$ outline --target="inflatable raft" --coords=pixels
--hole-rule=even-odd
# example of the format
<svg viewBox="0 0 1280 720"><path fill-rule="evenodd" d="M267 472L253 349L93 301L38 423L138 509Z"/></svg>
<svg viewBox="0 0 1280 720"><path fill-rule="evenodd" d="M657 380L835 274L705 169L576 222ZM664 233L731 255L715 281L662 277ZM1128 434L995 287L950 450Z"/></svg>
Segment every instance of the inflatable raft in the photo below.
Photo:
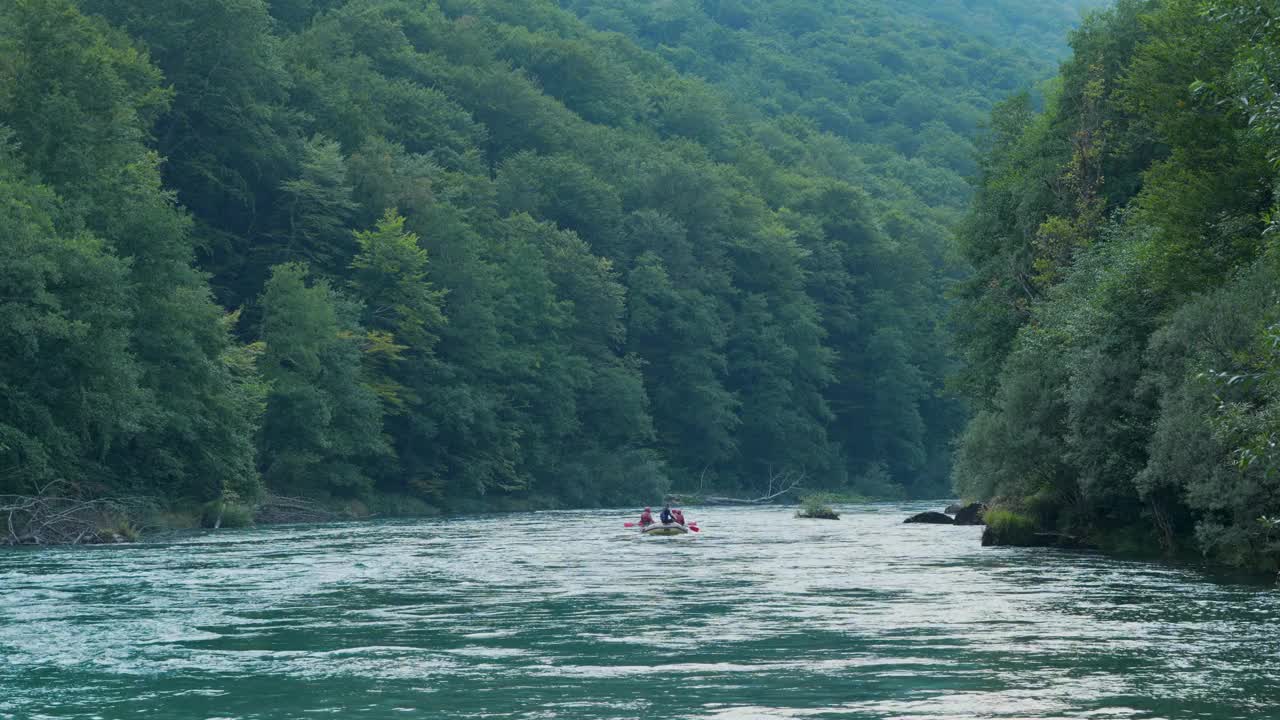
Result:
<svg viewBox="0 0 1280 720"><path fill-rule="evenodd" d="M666 524L656 523L641 529L642 535L657 536L668 536L681 535L689 533L689 529L684 525L673 523Z"/></svg>

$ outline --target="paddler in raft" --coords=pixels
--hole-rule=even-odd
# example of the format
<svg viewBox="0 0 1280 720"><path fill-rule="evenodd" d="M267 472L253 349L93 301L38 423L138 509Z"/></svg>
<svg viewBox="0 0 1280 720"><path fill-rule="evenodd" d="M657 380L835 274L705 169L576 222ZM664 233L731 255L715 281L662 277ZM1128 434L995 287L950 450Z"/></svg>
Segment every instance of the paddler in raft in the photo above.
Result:
<svg viewBox="0 0 1280 720"><path fill-rule="evenodd" d="M686 521L682 511L664 506L660 514L661 523L655 521L650 508L646 507L642 513L638 523L623 523L627 527L639 527L643 533L654 533L660 535L670 535L681 534L691 531L696 533L701 531L697 525Z"/></svg>

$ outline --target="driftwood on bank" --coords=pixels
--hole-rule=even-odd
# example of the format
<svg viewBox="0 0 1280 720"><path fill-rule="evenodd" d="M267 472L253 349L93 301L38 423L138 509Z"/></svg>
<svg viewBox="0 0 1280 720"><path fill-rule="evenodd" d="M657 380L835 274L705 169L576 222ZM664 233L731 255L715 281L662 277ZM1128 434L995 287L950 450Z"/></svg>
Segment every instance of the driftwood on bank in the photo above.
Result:
<svg viewBox="0 0 1280 720"><path fill-rule="evenodd" d="M0 545L64 545L126 542L133 539L132 520L145 515L155 504L148 498L114 498L84 499L75 497L64 483L54 483L31 495L0 495Z"/></svg>
<svg viewBox="0 0 1280 720"><path fill-rule="evenodd" d="M801 487L803 482L807 478L807 474L802 472L783 471L776 473L771 472L768 478L765 491L762 496L754 498L738 498L719 496L703 496L700 504L709 505L741 505L745 506L767 504ZM679 500L674 496L670 496L668 500Z"/></svg>
<svg viewBox="0 0 1280 720"><path fill-rule="evenodd" d="M267 495L254 511L254 522L261 524L299 524L328 522L341 518L338 514L315 502L299 498L271 495Z"/></svg>

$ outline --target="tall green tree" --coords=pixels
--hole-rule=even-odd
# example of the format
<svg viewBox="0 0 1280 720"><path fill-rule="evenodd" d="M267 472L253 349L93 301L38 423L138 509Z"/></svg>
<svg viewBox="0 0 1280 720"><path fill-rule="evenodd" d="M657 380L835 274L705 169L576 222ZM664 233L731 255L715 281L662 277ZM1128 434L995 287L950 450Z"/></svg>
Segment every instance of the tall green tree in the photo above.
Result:
<svg viewBox="0 0 1280 720"><path fill-rule="evenodd" d="M0 457L6 471L0 479L0 490L12 493L33 492L56 480L85 478L100 471L113 444L140 430L140 370L128 344L134 319L127 288L128 264L113 256L102 240L87 232L59 230L66 212L50 189L29 183L10 146L0 149L0 231L6 239L0 255L0 344L3 348L0 366Z"/></svg>
<svg viewBox="0 0 1280 720"><path fill-rule="evenodd" d="M263 376L271 386L259 444L264 480L272 491L340 498L366 498L390 453L382 425L383 412L377 395L367 382L362 363L362 344L365 339L358 321L359 305L341 296L323 279L308 283L308 267L297 262L275 267L262 296L263 315L261 337L265 347L261 362Z"/></svg>
<svg viewBox="0 0 1280 720"><path fill-rule="evenodd" d="M7 6L3 11L3 40L15 80L0 109L0 122L11 126L20 158L31 173L68 200L59 223L70 236L91 233L101 239L105 251L123 260L129 276L122 289L131 317L128 351L137 364L139 394L133 401L134 430L101 445L99 456L115 476L142 488L201 499L219 496L227 486L252 494L256 487L252 440L256 409L249 386L240 382L228 363L232 349L222 311L212 302L205 277L192 267L194 250L188 219L161 184L158 157L145 146L149 125L165 108L169 93L160 86L158 72L124 35L80 13L72 3L59 0L34 0Z"/></svg>

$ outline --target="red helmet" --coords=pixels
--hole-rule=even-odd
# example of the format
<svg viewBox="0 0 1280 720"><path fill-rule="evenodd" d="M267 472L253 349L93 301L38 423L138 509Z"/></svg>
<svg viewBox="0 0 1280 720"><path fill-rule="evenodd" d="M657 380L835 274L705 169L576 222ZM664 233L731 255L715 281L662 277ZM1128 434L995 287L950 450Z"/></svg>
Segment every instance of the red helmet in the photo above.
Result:
<svg viewBox="0 0 1280 720"><path fill-rule="evenodd" d="M651 508L647 507L644 510L647 512L651 511Z"/></svg>

